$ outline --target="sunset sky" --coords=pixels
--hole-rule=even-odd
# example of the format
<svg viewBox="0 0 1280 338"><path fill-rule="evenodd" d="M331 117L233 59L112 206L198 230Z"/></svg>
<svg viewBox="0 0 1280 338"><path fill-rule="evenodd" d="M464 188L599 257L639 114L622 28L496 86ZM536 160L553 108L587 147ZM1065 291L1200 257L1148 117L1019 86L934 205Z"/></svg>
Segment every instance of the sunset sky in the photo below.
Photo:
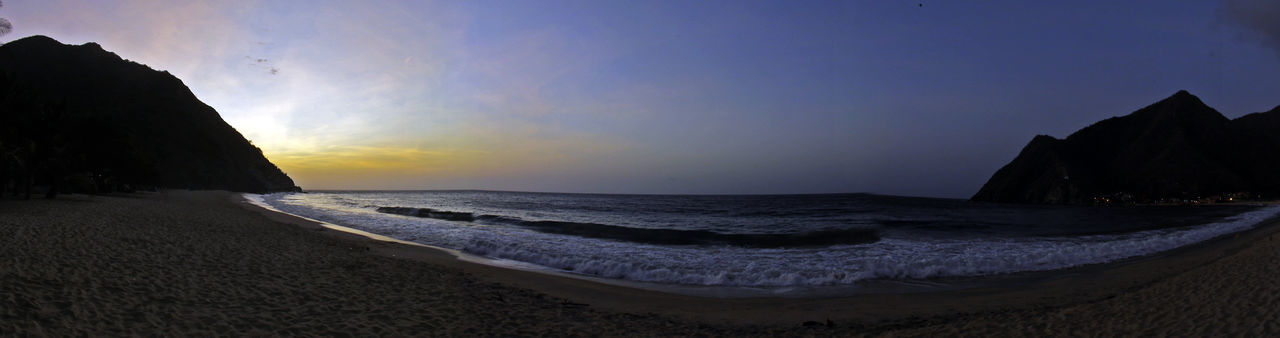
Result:
<svg viewBox="0 0 1280 338"><path fill-rule="evenodd" d="M0 42L40 34L74 45L93 41L123 57L176 75L305 189L461 189L625 193L783 193L856 192L965 198L971 195L1037 133L1061 137L1104 118L1125 114L1185 89L1231 118L1280 106L1280 1L843 1L820 2L668 1L112 1L8 0L0 12L14 27Z"/></svg>

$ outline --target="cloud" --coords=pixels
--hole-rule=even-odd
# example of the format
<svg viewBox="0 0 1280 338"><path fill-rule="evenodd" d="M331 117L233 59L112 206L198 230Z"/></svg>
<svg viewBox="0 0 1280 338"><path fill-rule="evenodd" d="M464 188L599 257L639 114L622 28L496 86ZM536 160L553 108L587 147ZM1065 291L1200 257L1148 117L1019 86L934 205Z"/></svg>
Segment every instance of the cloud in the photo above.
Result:
<svg viewBox="0 0 1280 338"><path fill-rule="evenodd" d="M1268 0L1223 0L1220 15L1225 22L1239 26L1259 34L1263 43L1280 53L1280 1Z"/></svg>
<svg viewBox="0 0 1280 338"><path fill-rule="evenodd" d="M8 20L4 18L0 18L0 36L5 35L12 31L13 27L12 23L8 21ZM0 7L4 6L2 2L0 2Z"/></svg>

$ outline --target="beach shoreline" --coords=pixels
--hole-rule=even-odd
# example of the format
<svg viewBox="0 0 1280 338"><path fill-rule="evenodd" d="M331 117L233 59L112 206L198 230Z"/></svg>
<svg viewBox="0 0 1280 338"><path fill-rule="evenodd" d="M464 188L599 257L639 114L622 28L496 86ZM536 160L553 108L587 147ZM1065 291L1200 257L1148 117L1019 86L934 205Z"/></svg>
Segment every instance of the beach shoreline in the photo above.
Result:
<svg viewBox="0 0 1280 338"><path fill-rule="evenodd" d="M1280 245L1272 240L1279 228L1275 219L1243 232L1131 262L1083 267L982 288L906 294L867 294L833 298L707 298L645 290L459 260L449 252L416 245L382 241L329 228L314 222L251 205L239 194L211 191L162 191L158 193L104 196L75 195L52 200L0 201L0 296L0 335L139 334L318 334L339 332L370 335L435 334L472 335L845 335L882 334L915 336L1021 332L1075 335L1104 332L1111 334L1204 334L1277 332L1280 313L1271 309L1280 299Z"/></svg>
<svg viewBox="0 0 1280 338"><path fill-rule="evenodd" d="M943 319L963 314L1060 307L1111 297L1210 263L1248 245L1251 241L1280 232L1280 215L1264 221L1252 228L1168 251L1111 262L1049 271L1036 271L996 276L945 278L941 282L956 285L938 290L905 289L901 291L795 296L783 295L743 296L739 293L729 292L722 296L665 290L658 286L562 273L508 267L464 258L470 255L453 250L414 243L390 243L375 250L380 254L455 268L510 286L529 289L614 311L636 313L657 313L700 321L735 324L781 324L808 321L814 318L875 323L924 318ZM246 202L252 209L284 215L276 220L305 227L321 226L340 232L362 231L305 218Z"/></svg>

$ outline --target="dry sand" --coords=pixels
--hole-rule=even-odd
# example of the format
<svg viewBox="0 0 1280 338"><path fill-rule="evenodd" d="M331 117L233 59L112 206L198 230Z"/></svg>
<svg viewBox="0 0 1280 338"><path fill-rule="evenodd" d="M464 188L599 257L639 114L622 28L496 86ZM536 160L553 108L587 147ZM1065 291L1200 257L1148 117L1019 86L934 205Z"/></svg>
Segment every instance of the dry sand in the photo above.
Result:
<svg viewBox="0 0 1280 338"><path fill-rule="evenodd" d="M440 251L372 240L326 229L313 223L247 205L237 195L223 192L168 191L155 194L62 197L57 200L0 201L0 335L320 335L641 335L648 336L851 335L935 336L966 335L1277 335L1280 328L1280 243L1270 240L1278 227L1270 226L1154 259L1030 276L1012 283L979 289L921 294L869 295L831 299L713 299L668 294L462 262ZM825 322L830 318L835 327L803 325L806 321Z"/></svg>

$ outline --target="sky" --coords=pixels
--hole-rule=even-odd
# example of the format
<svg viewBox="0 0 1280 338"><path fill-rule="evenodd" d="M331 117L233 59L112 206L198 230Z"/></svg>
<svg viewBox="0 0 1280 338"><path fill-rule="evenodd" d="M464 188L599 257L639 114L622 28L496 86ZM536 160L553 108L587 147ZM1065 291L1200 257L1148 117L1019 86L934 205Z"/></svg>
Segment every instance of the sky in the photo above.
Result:
<svg viewBox="0 0 1280 338"><path fill-rule="evenodd" d="M1280 2L1260 0L1140 1L447 1L121 1L8 0L0 13L13 26L0 42L43 34L69 44L95 43L126 58L175 75L305 189L472 189L603 193L726 194L866 192L897 195L968 198L1036 134L1062 137L1101 119L1129 113L1185 89L1231 118L1280 106Z"/></svg>

